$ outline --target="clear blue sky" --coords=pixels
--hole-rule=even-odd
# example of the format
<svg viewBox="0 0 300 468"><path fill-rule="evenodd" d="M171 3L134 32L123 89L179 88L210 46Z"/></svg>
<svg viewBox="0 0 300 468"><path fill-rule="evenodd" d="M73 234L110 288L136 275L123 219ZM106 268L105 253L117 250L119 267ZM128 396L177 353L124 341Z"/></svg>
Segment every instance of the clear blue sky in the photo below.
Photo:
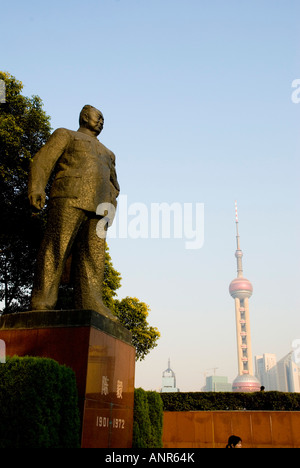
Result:
<svg viewBox="0 0 300 468"><path fill-rule="evenodd" d="M299 0L86 0L22 1L6 2L0 0L1 70L9 72L24 83L24 95L38 94L55 130L59 126L77 130L79 110L88 103L103 110L105 125L100 140L116 154L118 175L123 196L127 196L128 205L139 203L149 208L152 203L203 203L205 240L202 249L186 250L184 239L111 239L109 243L113 264L123 277L119 297L134 296L150 305L149 323L159 328L162 335L157 348L136 368L136 386L158 390L169 356L181 390L199 390L203 384L205 370L217 367L217 375L227 375L231 382L237 375L234 304L227 287L236 275L234 201L238 201L241 241L245 275L253 284L254 292L250 302L253 354L276 353L278 360L290 351L292 340L300 338L299 315L300 248L299 149L300 105L292 102L292 82L300 77Z"/></svg>

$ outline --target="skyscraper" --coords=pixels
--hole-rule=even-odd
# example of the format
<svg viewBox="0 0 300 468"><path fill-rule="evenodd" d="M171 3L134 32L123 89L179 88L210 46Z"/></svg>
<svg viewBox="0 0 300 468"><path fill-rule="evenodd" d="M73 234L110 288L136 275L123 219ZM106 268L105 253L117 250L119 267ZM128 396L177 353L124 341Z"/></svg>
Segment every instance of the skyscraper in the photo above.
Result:
<svg viewBox="0 0 300 468"><path fill-rule="evenodd" d="M261 383L265 388L265 390L270 391L274 391L278 390L279 385L278 378L277 366L277 362L275 354L267 353L255 357L255 373Z"/></svg>
<svg viewBox="0 0 300 468"><path fill-rule="evenodd" d="M260 390L260 383L257 378L253 376L253 367L251 341L249 307L249 299L252 295L253 291L253 287L249 280L243 276L243 272L242 261L243 253L240 247L240 239L238 225L237 203L235 203L236 223L236 233L237 249L235 253L235 256L237 260L237 277L231 283L228 290L235 301L235 310L236 326L237 342L238 376L234 381L232 386L232 390L238 392L251 392Z"/></svg>
<svg viewBox="0 0 300 468"><path fill-rule="evenodd" d="M300 393L300 368L293 360L293 355L292 351L279 361L277 365L278 374L279 386L278 390L285 392L295 392Z"/></svg>
<svg viewBox="0 0 300 468"><path fill-rule="evenodd" d="M170 359L169 357L168 364L168 368L163 372L162 379L162 384L161 393L170 392L179 392L180 390L176 386L176 377L174 372L170 367Z"/></svg>

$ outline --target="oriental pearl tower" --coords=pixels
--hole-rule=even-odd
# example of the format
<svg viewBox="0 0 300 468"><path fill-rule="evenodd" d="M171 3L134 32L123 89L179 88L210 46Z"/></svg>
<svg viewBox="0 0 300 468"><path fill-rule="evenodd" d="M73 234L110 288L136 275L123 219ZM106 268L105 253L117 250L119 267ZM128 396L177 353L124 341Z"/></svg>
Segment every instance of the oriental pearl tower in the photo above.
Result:
<svg viewBox="0 0 300 468"><path fill-rule="evenodd" d="M235 201L236 227L236 231L237 249L235 253L235 256L237 260L237 277L230 283L229 290L230 294L235 301L235 311L236 323L237 345L238 369L238 377L233 381L232 390L235 392L254 392L260 390L260 383L253 374L253 367L251 341L249 309L249 299L252 295L253 289L251 282L243 276L242 260L243 254L240 248L240 239L238 225L237 203Z"/></svg>

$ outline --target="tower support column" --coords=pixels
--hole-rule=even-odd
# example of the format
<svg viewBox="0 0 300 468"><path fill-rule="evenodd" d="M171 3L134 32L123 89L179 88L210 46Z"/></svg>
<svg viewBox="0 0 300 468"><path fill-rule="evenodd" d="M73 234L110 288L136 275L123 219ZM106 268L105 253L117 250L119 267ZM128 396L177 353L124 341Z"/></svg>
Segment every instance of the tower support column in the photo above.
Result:
<svg viewBox="0 0 300 468"><path fill-rule="evenodd" d="M249 300L247 296L244 301L245 315L246 324L247 336L247 345L248 365L248 370L250 375L253 375L253 371L252 352L251 333L250 326L249 302Z"/></svg>
<svg viewBox="0 0 300 468"><path fill-rule="evenodd" d="M239 298L235 298L235 305L236 325L237 346L238 370L238 375L242 375L243 371L242 356L242 343L241 334L240 313L240 302Z"/></svg>

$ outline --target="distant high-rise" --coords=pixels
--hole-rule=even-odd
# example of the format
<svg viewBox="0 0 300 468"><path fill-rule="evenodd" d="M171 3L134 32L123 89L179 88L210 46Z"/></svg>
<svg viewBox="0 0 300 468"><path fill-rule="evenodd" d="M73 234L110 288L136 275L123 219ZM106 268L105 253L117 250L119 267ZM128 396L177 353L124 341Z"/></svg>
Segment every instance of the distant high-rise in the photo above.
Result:
<svg viewBox="0 0 300 468"><path fill-rule="evenodd" d="M265 354L262 356L255 356L256 374L260 381L267 391L274 390L285 392L295 392L300 393L300 368L293 359L293 352L291 351L277 363L275 354Z"/></svg>
<svg viewBox="0 0 300 468"><path fill-rule="evenodd" d="M295 392L300 393L300 368L293 360L293 353L291 352L280 360L277 365L278 373L279 386L278 390L284 392Z"/></svg>
<svg viewBox="0 0 300 468"><path fill-rule="evenodd" d="M176 387L176 377L174 372L170 367L170 358L168 361L168 368L163 372L162 379L162 386L161 391L162 393L169 392L177 392L181 391Z"/></svg>
<svg viewBox="0 0 300 468"><path fill-rule="evenodd" d="M255 356L255 370L256 375L261 383L265 388L266 391L274 391L278 390L279 385L278 378L277 366L277 362L275 354L266 353L262 355Z"/></svg>
<svg viewBox="0 0 300 468"><path fill-rule="evenodd" d="M252 285L249 280L244 277L243 274L242 260L243 254L240 248L240 239L238 225L238 221L237 204L235 204L236 220L236 231L237 249L235 253L235 256L237 260L237 278L232 281L229 287L230 295L234 298L235 302L236 331L237 339L238 377L233 381L232 390L238 392L251 392L260 390L260 383L257 378L253 375L253 367L251 341L249 309L249 299L252 295L253 289Z"/></svg>
<svg viewBox="0 0 300 468"><path fill-rule="evenodd" d="M203 391L208 392L231 392L232 388L232 384L228 383L228 378L223 376L210 376L206 377L206 384L203 390Z"/></svg>

